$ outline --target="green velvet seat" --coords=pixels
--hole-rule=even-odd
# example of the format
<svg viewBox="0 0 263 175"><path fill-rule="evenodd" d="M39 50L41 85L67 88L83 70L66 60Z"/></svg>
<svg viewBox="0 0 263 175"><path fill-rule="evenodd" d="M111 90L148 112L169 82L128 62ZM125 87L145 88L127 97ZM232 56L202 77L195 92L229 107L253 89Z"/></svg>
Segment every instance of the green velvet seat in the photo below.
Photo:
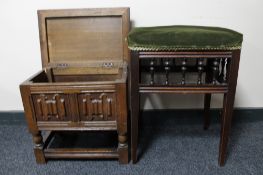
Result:
<svg viewBox="0 0 263 175"><path fill-rule="evenodd" d="M235 31L229 29L216 27L194 26L160 26L158 27L141 27L135 28L129 33L128 38L128 45L131 50L146 51L156 51L175 50L173 51L180 50L231 50L240 49L242 44L243 36L242 34Z"/></svg>

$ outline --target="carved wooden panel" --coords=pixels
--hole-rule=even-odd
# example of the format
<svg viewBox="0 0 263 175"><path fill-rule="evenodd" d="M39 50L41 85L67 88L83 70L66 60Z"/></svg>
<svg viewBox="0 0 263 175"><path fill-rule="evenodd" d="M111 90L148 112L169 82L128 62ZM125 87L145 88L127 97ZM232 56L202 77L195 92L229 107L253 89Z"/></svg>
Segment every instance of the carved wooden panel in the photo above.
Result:
<svg viewBox="0 0 263 175"><path fill-rule="evenodd" d="M38 121L62 121L69 120L67 109L68 103L68 99L66 95L60 94L40 94L38 95L34 95L32 96L33 100L35 114Z"/></svg>
<svg viewBox="0 0 263 175"><path fill-rule="evenodd" d="M79 106L80 119L83 121L104 121L115 120L116 118L116 106L115 101L116 101L114 93L87 93L85 94L81 94L78 96Z"/></svg>

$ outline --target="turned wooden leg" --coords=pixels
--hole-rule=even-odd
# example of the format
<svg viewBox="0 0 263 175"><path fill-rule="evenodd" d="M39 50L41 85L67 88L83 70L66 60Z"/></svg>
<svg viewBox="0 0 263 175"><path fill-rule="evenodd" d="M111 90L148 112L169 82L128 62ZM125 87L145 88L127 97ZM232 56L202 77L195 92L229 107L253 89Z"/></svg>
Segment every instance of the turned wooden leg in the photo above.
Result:
<svg viewBox="0 0 263 175"><path fill-rule="evenodd" d="M36 161L38 164L42 164L46 163L46 159L45 159L43 147L44 147L43 140L42 136L40 132L36 132L38 133L33 134L34 150L34 154L35 154Z"/></svg>
<svg viewBox="0 0 263 175"><path fill-rule="evenodd" d="M127 97L126 90L126 84L124 83L120 84L119 83L116 87L118 93L117 94L117 100L118 106L117 104L118 116L117 128L118 136L118 147L119 163L122 164L126 164L129 162L128 153L128 149L127 130L127 104L126 95Z"/></svg>
<svg viewBox="0 0 263 175"><path fill-rule="evenodd" d="M133 163L136 163L137 161L137 155L138 135L138 125L139 109L140 105L139 90L139 60L138 53L133 51L131 55L131 60L130 83L130 94L131 122L131 158Z"/></svg>
<svg viewBox="0 0 263 175"><path fill-rule="evenodd" d="M37 163L41 164L46 163L46 162L43 149L44 144L43 143L43 139L40 132L38 130L37 124L35 120L34 119L34 115L32 109L31 111L32 102L30 101L31 97L30 90L30 86L28 85L21 85L20 88L23 104L25 112L26 119L30 133L32 133L34 145L34 152L36 160Z"/></svg>
<svg viewBox="0 0 263 175"><path fill-rule="evenodd" d="M228 84L228 92L224 95L223 108L222 115L221 130L221 134L219 150L219 165L222 166L225 164L226 159L227 145L229 137L229 135L231 127L232 116L234 103L236 88L238 73L239 64L240 56L240 50L236 50L232 52L232 58L229 65L228 70L227 80Z"/></svg>
<svg viewBox="0 0 263 175"><path fill-rule="evenodd" d="M209 128L210 124L210 108L211 98L211 94L205 94L204 101L204 130L207 130Z"/></svg>
<svg viewBox="0 0 263 175"><path fill-rule="evenodd" d="M118 135L118 143L119 141L118 146L119 162L121 164L127 164L129 162L128 155L128 150L127 135Z"/></svg>

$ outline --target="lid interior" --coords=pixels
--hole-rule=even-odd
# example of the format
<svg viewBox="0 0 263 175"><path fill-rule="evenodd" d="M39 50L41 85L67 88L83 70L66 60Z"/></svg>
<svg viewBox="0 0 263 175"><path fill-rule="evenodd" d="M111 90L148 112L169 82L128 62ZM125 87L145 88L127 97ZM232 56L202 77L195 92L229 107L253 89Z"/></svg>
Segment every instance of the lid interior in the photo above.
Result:
<svg viewBox="0 0 263 175"><path fill-rule="evenodd" d="M126 49L127 45L126 41L128 24L125 20L123 13L110 13L112 12L102 13L104 9L96 9L101 13L89 13L89 9L85 9L83 13L79 14L75 9L76 14L72 13L72 11L67 13L67 10L54 11L50 10L50 15L46 9L42 14L39 10L40 22L40 29L41 47L43 67L58 67L55 65L67 65L68 67L94 66L100 66L107 62L118 63L118 64L127 58L128 49ZM115 10L120 11L120 8Z"/></svg>

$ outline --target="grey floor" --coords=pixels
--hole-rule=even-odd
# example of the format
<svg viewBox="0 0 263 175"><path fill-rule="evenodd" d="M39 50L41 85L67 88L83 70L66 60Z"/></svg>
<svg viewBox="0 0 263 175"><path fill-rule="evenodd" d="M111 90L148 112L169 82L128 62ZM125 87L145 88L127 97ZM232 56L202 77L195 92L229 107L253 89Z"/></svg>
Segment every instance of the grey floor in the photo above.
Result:
<svg viewBox="0 0 263 175"><path fill-rule="evenodd" d="M25 175L58 174L87 174L91 175L100 174L118 174L122 175L127 174L175 174L182 175L186 174L193 175L197 174L206 175L214 175L218 174L223 175L237 174L252 175L259 175L263 174L263 121L262 110L244 110L235 112L227 161L225 167L218 167L217 160L220 128L218 118L218 112L212 111L212 124L208 131L202 130L202 115L201 111L183 111L168 111L144 112L141 122L139 161L137 164L119 165L116 160L50 160L46 165L37 165L34 160L32 139L27 130L26 124L22 114L15 114L13 115L1 113L0 118L0 175L13 175L20 174Z"/></svg>

